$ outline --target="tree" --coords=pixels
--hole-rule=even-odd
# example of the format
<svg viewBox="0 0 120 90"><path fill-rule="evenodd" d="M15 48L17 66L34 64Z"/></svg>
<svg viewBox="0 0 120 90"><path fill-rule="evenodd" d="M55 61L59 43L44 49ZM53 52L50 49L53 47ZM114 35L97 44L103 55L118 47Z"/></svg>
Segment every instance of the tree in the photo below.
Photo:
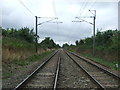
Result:
<svg viewBox="0 0 120 90"><path fill-rule="evenodd" d="M58 48L61 47L57 44L56 46L56 43L53 41L54 40L49 38L51 37L46 37L40 44L41 47L46 48L52 49L53 48Z"/></svg>
<svg viewBox="0 0 120 90"><path fill-rule="evenodd" d="M79 44L82 45L84 44L84 40L80 40Z"/></svg>
<svg viewBox="0 0 120 90"><path fill-rule="evenodd" d="M66 42L65 45L64 43L62 47L65 48L69 47L69 46Z"/></svg>
<svg viewBox="0 0 120 90"><path fill-rule="evenodd" d="M92 45L93 41L93 39L91 38L87 38L84 40L86 46L87 45Z"/></svg>
<svg viewBox="0 0 120 90"><path fill-rule="evenodd" d="M8 37L20 39L25 40L31 43L34 42L35 42L35 33L33 32L33 28L31 31L30 29L26 27L27 28L22 28L18 30L14 29L15 28L7 29L2 29L2 35L6 37Z"/></svg>
<svg viewBox="0 0 120 90"><path fill-rule="evenodd" d="M76 43L76 47L79 43L77 39L75 43Z"/></svg>

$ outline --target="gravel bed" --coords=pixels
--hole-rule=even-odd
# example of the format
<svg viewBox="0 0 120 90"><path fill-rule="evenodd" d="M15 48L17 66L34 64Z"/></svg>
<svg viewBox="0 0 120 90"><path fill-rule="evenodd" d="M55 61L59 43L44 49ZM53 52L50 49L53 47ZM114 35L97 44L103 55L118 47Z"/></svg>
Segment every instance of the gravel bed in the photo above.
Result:
<svg viewBox="0 0 120 90"><path fill-rule="evenodd" d="M85 73L86 72L83 72L70 58L64 53L66 52L61 51L61 62L59 75L57 88L59 89L60 88L86 88L93 89L97 87L96 84L93 83Z"/></svg>

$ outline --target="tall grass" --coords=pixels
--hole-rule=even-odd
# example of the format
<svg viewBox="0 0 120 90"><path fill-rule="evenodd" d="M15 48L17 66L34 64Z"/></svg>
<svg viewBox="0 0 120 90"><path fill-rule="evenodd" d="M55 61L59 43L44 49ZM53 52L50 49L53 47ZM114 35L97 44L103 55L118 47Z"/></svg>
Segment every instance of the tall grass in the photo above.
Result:
<svg viewBox="0 0 120 90"><path fill-rule="evenodd" d="M17 65L22 66L28 65L32 63L40 60L52 53L54 50L50 51L48 51L37 55L33 55L27 58L28 59L20 60L13 60L12 63Z"/></svg>
<svg viewBox="0 0 120 90"><path fill-rule="evenodd" d="M13 60L18 59L16 60L25 59L35 54L36 53L35 50L35 44L34 43L30 43L24 40L14 38L10 37L12 38L4 37L2 39L2 61L8 63L12 61ZM44 49L43 49L39 47L38 46L39 53L45 52L44 51Z"/></svg>
<svg viewBox="0 0 120 90"><path fill-rule="evenodd" d="M18 59L20 60L17 59L11 60L10 65L14 66L14 67L15 68L19 68L20 69L25 68L27 65L31 65L35 63L33 62L38 62L42 60L42 59L46 57L53 52L55 51L53 49L52 51L48 51L37 55L33 55L29 57L26 59ZM2 66L3 68L2 77L3 79L10 78L12 76L14 76L15 72L12 73L11 70L11 68L13 68L13 67L11 67L7 66L9 65L4 63ZM24 67L24 66L25 66L25 67Z"/></svg>
<svg viewBox="0 0 120 90"><path fill-rule="evenodd" d="M3 37L2 40L2 45L6 47L19 48L25 49L24 48L28 49L32 51L35 51L35 47L34 43L30 43L24 40L22 40L14 38Z"/></svg>

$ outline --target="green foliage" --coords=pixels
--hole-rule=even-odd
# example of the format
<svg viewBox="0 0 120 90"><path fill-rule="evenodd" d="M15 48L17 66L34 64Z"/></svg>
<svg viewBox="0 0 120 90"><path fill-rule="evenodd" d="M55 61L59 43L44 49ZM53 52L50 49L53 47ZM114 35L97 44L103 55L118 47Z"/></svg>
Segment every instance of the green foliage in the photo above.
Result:
<svg viewBox="0 0 120 90"><path fill-rule="evenodd" d="M98 31L95 37L95 53L94 57L92 53L93 47L93 37L89 37L81 40L77 42L76 46L73 47L75 48L68 46L67 49L71 51L80 53L82 55L93 59L94 60L95 60L100 63L105 65L113 69L115 69L115 64L119 64L120 65L119 53L120 49L120 30L109 30L102 32ZM117 69L120 70L120 67Z"/></svg>
<svg viewBox="0 0 120 90"><path fill-rule="evenodd" d="M69 46L66 42L65 45L64 43L62 47L65 48L69 47Z"/></svg>
<svg viewBox="0 0 120 90"><path fill-rule="evenodd" d="M79 44L82 45L84 44L84 40L80 40Z"/></svg>
<svg viewBox="0 0 120 90"><path fill-rule="evenodd" d="M109 30L102 32L98 31L95 37L95 48L99 50L105 50L103 49L108 50L112 50L110 51L114 50L118 50L119 45L120 47L120 42L118 41L120 41L118 37L120 37L120 31L116 30ZM75 41L77 42L76 45L76 46L84 48L92 48L93 42L93 37L89 37L84 39L83 39L79 41Z"/></svg>
<svg viewBox="0 0 120 90"><path fill-rule="evenodd" d="M2 73L2 77L3 79L8 78L14 75L14 74L9 72L7 73Z"/></svg>
<svg viewBox="0 0 120 90"><path fill-rule="evenodd" d="M30 43L36 42L35 41L35 35L32 28L32 30L30 30L30 29L26 27L27 28L22 28L18 30L14 29L15 28L7 29L2 29L2 35L5 37L14 38L12 37L19 39L24 40Z"/></svg>
<svg viewBox="0 0 120 90"><path fill-rule="evenodd" d="M11 47L18 48L22 48L25 49L23 48L27 49L28 48L30 50L34 51L35 49L35 45L24 40L17 39L12 37L13 38L6 37L2 38L3 40L2 41L2 45L10 48L10 47L13 48Z"/></svg>
<svg viewBox="0 0 120 90"><path fill-rule="evenodd" d="M20 60L16 60L15 62L14 60L14 64L21 66L29 65L31 62L21 60L20 62Z"/></svg>
<svg viewBox="0 0 120 90"><path fill-rule="evenodd" d="M6 29L0 28L0 31L2 31L3 41L4 42L2 42L4 46L8 46L18 48L31 48L29 49L34 48L35 50L35 33L33 32L33 28L31 31L30 29L26 27L27 28L22 28L18 30L13 28L9 29ZM60 46L53 41L54 40L49 38L51 37L46 37L45 40L44 40L37 46L39 47L52 49L53 48L60 48Z"/></svg>
<svg viewBox="0 0 120 90"><path fill-rule="evenodd" d="M78 39L75 43L76 43L77 46L79 43Z"/></svg>
<svg viewBox="0 0 120 90"><path fill-rule="evenodd" d="M57 43L57 46L54 41L52 41L54 40L49 38L51 37L46 37L45 40L43 40L40 44L41 47L46 48L52 49L53 48L60 48L60 47Z"/></svg>

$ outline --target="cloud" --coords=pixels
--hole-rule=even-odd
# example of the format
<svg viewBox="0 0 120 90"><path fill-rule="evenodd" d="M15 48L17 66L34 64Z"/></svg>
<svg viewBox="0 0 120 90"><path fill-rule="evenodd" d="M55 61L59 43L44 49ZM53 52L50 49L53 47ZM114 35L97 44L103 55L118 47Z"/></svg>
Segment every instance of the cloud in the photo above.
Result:
<svg viewBox="0 0 120 90"><path fill-rule="evenodd" d="M88 9L96 10L97 11L96 18L96 28L105 30L108 29L114 29L118 28L118 11L117 2L86 2L86 4L85 6L85 2L80 2L80 0L76 1L70 0L34 0L36 1L30 0L21 0L35 15L39 16L50 17L54 17L56 16L60 19L57 21L61 21L64 23L57 25L58 24L48 23L43 24L40 26L38 26L38 33L40 37L40 41L49 36L50 37L55 40L55 41L61 45L64 43L69 42L69 44L74 44L75 41L78 40L82 39L86 37L89 37L93 35L93 26L89 24L84 22L82 23L76 23L71 21L76 20L75 17L80 15L80 11L83 11L81 15L84 16L89 16L93 15L89 12L88 13ZM24 27L35 28L35 16L34 16L17 0L2 0L1 4L2 10L2 15L0 14L2 17L2 27L7 28L19 28ZM41 18L38 21L38 23L45 21L49 19ZM90 22L93 22L93 19L84 19Z"/></svg>

